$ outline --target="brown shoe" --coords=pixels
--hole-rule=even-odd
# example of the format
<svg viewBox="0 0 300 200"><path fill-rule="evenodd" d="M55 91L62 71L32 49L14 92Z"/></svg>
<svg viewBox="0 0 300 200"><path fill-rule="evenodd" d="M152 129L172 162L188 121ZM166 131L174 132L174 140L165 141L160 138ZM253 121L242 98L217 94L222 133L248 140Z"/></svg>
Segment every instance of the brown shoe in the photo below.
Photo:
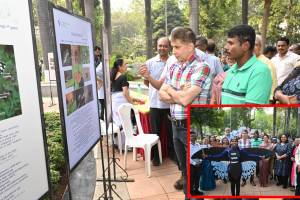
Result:
<svg viewBox="0 0 300 200"><path fill-rule="evenodd" d="M253 181L250 182L252 186L256 186L255 182Z"/></svg>
<svg viewBox="0 0 300 200"><path fill-rule="evenodd" d="M177 180L174 184L175 185L173 185L176 190L183 190L183 176L181 176L180 179Z"/></svg>

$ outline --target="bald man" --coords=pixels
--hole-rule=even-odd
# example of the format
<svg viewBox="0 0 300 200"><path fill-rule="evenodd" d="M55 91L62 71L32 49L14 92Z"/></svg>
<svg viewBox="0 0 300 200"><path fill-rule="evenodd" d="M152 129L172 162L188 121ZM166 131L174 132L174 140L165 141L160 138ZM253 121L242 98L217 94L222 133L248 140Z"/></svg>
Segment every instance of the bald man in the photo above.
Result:
<svg viewBox="0 0 300 200"><path fill-rule="evenodd" d="M256 35L255 45L254 50L254 54L256 55L257 59L261 61L262 62L267 65L270 70L272 78L272 86L270 96L270 102L271 100L272 102L274 93L273 95L275 89L278 85L276 71L275 65L271 62L272 61L265 56L264 57L262 50L263 50L262 45L262 37L260 35Z"/></svg>

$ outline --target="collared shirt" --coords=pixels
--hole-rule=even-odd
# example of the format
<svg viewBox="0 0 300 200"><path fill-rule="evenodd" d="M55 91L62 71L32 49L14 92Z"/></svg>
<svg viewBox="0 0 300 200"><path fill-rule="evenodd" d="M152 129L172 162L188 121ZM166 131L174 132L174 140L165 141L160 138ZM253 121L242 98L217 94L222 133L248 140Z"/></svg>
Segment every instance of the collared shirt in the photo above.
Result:
<svg viewBox="0 0 300 200"><path fill-rule="evenodd" d="M202 159L192 159L192 157L195 153L204 148L206 148L209 146L205 145L201 145L198 143L192 144L190 141L190 163L191 165L195 165L202 161Z"/></svg>
<svg viewBox="0 0 300 200"><path fill-rule="evenodd" d="M154 80L159 80L160 77L164 69L166 63L165 62L161 60L159 55L156 56L146 61L146 65L150 74ZM162 108L162 109L171 107L170 106L170 105L164 102L159 100L159 97L158 90L154 88L150 83L149 85L149 94L150 108Z"/></svg>
<svg viewBox="0 0 300 200"><path fill-rule="evenodd" d="M205 61L207 62L211 70L211 75L213 80L218 74L219 74L223 72L224 72L222 65L219 58L212 54L210 54L206 53Z"/></svg>
<svg viewBox="0 0 300 200"><path fill-rule="evenodd" d="M274 63L276 70L278 82L278 85L280 85L286 78L296 66L297 61L300 60L300 56L294 53L288 51L284 57L280 57L279 54L277 54L270 60Z"/></svg>
<svg viewBox="0 0 300 200"><path fill-rule="evenodd" d="M273 100L273 95L274 91L278 85L276 70L275 66L272 61L262 54L256 58L267 65L271 72L272 80L272 86L270 96L270 100Z"/></svg>
<svg viewBox="0 0 300 200"><path fill-rule="evenodd" d="M257 60L255 56L253 56L243 65L239 69L237 63L233 65L231 69L227 71L226 77L222 87L222 104L243 104L247 103L260 104L267 104L269 101L269 99L272 83L271 73L267 65Z"/></svg>
<svg viewBox="0 0 300 200"><path fill-rule="evenodd" d="M251 146L250 139L246 139L246 141L242 140L244 139L239 139L238 141L238 145L241 149L246 148L250 148Z"/></svg>
<svg viewBox="0 0 300 200"><path fill-rule="evenodd" d="M256 148L260 147L260 146L262 143L263 142L261 138L253 139L255 138L251 139L251 147Z"/></svg>
<svg viewBox="0 0 300 200"><path fill-rule="evenodd" d="M200 92L194 99L191 104L208 104L208 95L211 83L211 76L209 67L207 63L203 62L199 56L194 54L189 60L185 63L176 62L170 65L171 66L166 65L167 69L165 83L171 86L176 90L180 90L185 83L189 83L193 86L197 86L201 88ZM182 120L187 118L187 108L179 104L171 104L170 109L172 117L178 120Z"/></svg>

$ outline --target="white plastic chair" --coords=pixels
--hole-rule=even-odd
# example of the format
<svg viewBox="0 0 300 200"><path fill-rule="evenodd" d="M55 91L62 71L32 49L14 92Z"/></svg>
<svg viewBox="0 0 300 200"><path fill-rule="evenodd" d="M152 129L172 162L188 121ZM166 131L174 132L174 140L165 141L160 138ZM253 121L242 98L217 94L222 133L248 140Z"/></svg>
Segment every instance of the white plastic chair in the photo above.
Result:
<svg viewBox="0 0 300 200"><path fill-rule="evenodd" d="M119 127L115 124L111 122L110 122L107 130L107 134L106 131L106 126L105 121L104 121L100 119L101 130L101 134L102 136L111 135L114 133L117 133L118 141L118 148L120 152L120 155L122 155L122 144L121 133ZM112 131L112 127L113 125L113 129Z"/></svg>
<svg viewBox="0 0 300 200"><path fill-rule="evenodd" d="M121 122L125 136L125 144L124 165L126 170L127 160L127 153L128 147L133 147L133 157L136 162L136 152L135 148L142 148L144 149L145 161L145 169L147 173L147 176L150 177L151 175L151 148L155 145L157 144L158 146L160 162L161 164L162 162L161 144L159 136L156 134L144 134L141 124L138 109L134 108L132 104L126 103L119 106L118 110L120 117ZM139 135L134 135L135 133L133 127L133 125L131 119L131 108L134 112L137 124L138 131Z"/></svg>

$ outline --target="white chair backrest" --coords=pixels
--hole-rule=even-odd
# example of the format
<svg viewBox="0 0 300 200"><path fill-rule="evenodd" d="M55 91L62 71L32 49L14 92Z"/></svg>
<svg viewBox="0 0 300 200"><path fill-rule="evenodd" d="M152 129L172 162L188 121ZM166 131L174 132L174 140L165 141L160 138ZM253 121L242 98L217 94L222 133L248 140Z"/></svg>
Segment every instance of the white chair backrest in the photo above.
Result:
<svg viewBox="0 0 300 200"><path fill-rule="evenodd" d="M139 113L137 109L133 107L133 105L129 103L124 103L119 106L118 109L119 114L121 123L122 125L125 136L128 139L133 139L135 133L134 131L132 122L131 117L131 110L135 111L134 112L137 124L137 126L139 134L144 134L141 124L139 116Z"/></svg>

